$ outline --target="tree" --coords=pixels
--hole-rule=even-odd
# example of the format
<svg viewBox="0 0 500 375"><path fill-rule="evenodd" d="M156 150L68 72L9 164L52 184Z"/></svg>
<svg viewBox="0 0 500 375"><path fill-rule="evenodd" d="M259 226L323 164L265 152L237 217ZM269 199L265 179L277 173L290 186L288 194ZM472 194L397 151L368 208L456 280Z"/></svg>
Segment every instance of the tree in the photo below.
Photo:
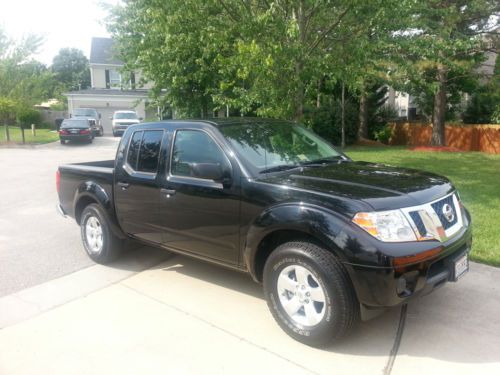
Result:
<svg viewBox="0 0 500 375"><path fill-rule="evenodd" d="M0 124L4 124L5 137L6 141L10 140L9 130L8 127L9 123L15 115L16 106L16 102L8 98L0 96Z"/></svg>
<svg viewBox="0 0 500 375"><path fill-rule="evenodd" d="M484 57L485 45L483 35L488 32L494 21L492 17L499 9L499 3L494 0L426 0L415 2L412 21L407 30L400 33L401 52L412 64L407 65L411 85L417 89L417 95L422 93L428 97L432 98L432 119L433 127L431 144L441 146L446 144L445 135L445 117L452 86L460 90L459 83L470 84L465 78L473 77L475 66L482 61Z"/></svg>
<svg viewBox="0 0 500 375"><path fill-rule="evenodd" d="M66 90L77 90L84 89L90 86L90 72L88 60L81 50L74 48L62 48L59 52L53 59L51 69L54 74L57 81L61 83Z"/></svg>
<svg viewBox="0 0 500 375"><path fill-rule="evenodd" d="M19 40L11 40L0 28L0 96L8 97L16 101L24 102L32 104L52 97L56 84L51 73L45 65L32 59L32 55L36 53L42 42L41 37L34 35L29 35Z"/></svg>

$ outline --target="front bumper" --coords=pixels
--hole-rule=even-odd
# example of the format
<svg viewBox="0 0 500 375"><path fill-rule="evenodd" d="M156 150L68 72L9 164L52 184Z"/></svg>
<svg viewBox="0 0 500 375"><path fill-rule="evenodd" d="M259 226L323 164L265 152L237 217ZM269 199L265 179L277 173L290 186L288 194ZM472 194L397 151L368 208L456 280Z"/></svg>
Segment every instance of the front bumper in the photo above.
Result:
<svg viewBox="0 0 500 375"><path fill-rule="evenodd" d="M470 225L463 228L456 236L444 243L440 243L436 246L441 248L438 255L424 261L402 267L369 267L361 265L346 265L354 285L360 303L367 309L375 309L395 306L406 302L413 298L427 294L442 286L447 282L454 281L454 261L469 253L471 249L472 239L472 231ZM410 280L409 287L405 292L401 292L401 277Z"/></svg>

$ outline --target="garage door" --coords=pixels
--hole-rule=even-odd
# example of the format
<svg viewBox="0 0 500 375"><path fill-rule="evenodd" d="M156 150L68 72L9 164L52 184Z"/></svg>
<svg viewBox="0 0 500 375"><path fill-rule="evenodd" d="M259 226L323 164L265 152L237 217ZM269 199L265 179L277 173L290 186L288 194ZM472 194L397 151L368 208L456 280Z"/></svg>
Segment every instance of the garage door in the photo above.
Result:
<svg viewBox="0 0 500 375"><path fill-rule="evenodd" d="M109 136L112 135L112 120L110 120L110 118L116 110L120 110L122 108L107 107L105 108L96 108L97 110L101 115L101 124L103 125L104 133L104 134Z"/></svg>

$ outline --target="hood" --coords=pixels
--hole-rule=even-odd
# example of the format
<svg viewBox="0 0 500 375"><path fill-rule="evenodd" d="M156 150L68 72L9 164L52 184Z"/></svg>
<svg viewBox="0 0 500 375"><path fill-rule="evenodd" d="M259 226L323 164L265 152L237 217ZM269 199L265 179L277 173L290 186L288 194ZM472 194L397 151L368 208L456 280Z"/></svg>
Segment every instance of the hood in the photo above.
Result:
<svg viewBox="0 0 500 375"><path fill-rule="evenodd" d="M117 124L131 125L132 124L139 124L140 122L140 120L138 119L113 119L113 122Z"/></svg>
<svg viewBox="0 0 500 375"><path fill-rule="evenodd" d="M338 164L331 164L321 167L308 167L257 179L263 182L313 191L356 200L360 200L370 205L375 210L387 210L423 204L437 199L453 191L453 187L448 179L431 173L417 170L364 162L342 162Z"/></svg>

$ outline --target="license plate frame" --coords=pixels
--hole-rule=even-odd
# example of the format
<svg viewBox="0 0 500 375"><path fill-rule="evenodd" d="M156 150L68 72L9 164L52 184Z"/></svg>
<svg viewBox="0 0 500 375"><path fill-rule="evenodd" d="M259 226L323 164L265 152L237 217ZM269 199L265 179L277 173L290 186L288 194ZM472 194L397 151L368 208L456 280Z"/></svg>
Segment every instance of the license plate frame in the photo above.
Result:
<svg viewBox="0 0 500 375"><path fill-rule="evenodd" d="M453 281L457 281L461 278L466 274L468 273L469 269L469 254L465 253L453 262L453 270L454 274Z"/></svg>

